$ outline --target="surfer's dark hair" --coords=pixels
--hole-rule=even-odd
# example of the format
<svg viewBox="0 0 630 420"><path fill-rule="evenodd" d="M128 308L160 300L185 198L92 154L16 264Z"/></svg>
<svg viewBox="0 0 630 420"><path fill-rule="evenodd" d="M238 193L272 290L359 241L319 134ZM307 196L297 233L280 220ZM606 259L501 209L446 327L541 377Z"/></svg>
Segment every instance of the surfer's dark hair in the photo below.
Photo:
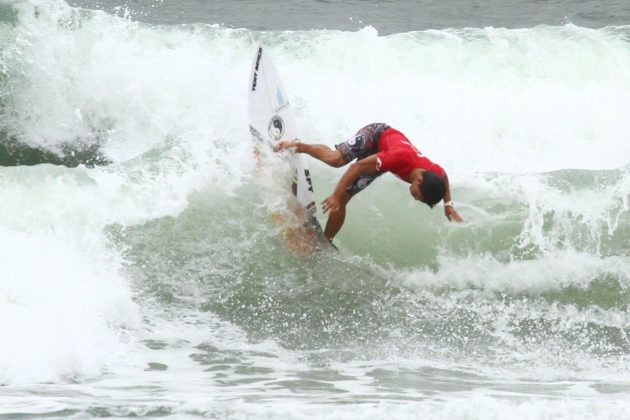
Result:
<svg viewBox="0 0 630 420"><path fill-rule="evenodd" d="M420 185L420 189L422 196L423 202L432 207L443 199L446 189L444 182L435 172L427 171L423 175L423 179Z"/></svg>

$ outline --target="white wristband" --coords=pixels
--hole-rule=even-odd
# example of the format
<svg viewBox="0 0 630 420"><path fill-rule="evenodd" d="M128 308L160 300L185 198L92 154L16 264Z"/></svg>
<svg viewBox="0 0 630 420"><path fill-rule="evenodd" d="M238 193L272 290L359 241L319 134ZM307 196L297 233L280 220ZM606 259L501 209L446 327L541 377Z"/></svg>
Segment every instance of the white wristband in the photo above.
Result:
<svg viewBox="0 0 630 420"><path fill-rule="evenodd" d="M444 203L444 207L454 207L454 204L452 200Z"/></svg>

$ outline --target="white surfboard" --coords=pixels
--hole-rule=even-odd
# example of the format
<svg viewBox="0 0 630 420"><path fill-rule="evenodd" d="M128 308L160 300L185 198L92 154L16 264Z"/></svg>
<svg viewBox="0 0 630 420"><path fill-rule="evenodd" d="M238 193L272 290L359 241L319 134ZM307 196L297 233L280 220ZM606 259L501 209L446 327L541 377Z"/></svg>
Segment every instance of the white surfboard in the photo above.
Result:
<svg viewBox="0 0 630 420"><path fill-rule="evenodd" d="M290 104L287 95L274 65L263 47L259 44L252 66L249 83L249 128L257 150L270 149L276 142L294 140L298 138L297 129ZM290 152L288 160L293 172L293 179L291 189L296 197L299 204L304 210L306 220L316 226L321 233L321 228L315 216L317 210L314 197L314 192L308 167L304 158L301 154Z"/></svg>

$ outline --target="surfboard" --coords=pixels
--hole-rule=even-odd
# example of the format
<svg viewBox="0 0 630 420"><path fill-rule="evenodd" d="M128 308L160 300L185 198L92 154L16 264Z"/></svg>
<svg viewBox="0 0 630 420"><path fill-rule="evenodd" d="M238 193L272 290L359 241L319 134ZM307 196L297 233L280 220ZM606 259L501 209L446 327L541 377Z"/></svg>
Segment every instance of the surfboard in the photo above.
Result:
<svg viewBox="0 0 630 420"><path fill-rule="evenodd" d="M291 141L298 138L298 132L290 103L276 68L263 46L259 44L252 64L249 82L248 109L249 121L249 128L257 155L262 158L273 149L274 144L281 141ZM289 187L298 203L298 210L293 212L306 224L306 228L313 230L319 242L323 239L323 235L320 224L315 216L317 211L310 172L304 157L300 154L291 151L286 154L292 173L292 181ZM307 236L313 236L313 232L306 232ZM299 232L293 232L293 236L302 234Z"/></svg>

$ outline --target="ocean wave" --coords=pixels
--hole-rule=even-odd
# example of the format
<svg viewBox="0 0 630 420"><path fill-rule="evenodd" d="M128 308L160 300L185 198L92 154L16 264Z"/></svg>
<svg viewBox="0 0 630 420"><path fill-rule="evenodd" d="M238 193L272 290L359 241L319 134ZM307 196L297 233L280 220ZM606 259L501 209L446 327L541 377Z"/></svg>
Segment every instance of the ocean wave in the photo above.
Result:
<svg viewBox="0 0 630 420"><path fill-rule="evenodd" d="M71 8L61 1L16 2L0 33L0 122L2 126L0 183L0 224L5 260L0 293L8 319L19 313L1 366L2 382L55 381L92 374L111 363L108 351L119 354L134 348L124 337L139 328L138 313L146 300L188 311L210 312L245 332L248 340L274 340L289 350L313 352L314 361L329 349L348 350L330 358L387 357L393 353L519 366L519 373L532 366L572 368L576 355L600 369L624 370L627 356L630 207L628 80L627 28L584 29L571 25L513 30L492 28L439 30L381 36L370 26L356 32L332 31L259 32L208 25L149 25L95 11ZM463 225L449 224L438 207L432 211L410 199L405 183L385 176L351 202L345 227L336 240L341 254L323 253L306 262L285 249L282 229L271 224L271 214L281 209L289 193L267 184L288 182L290 174L280 166L270 179L255 173L247 124L246 83L256 42L267 44L288 89L303 140L334 145L368 122L385 121L406 133L423 152L446 167ZM47 319L59 313L66 329L76 316L85 320L72 336L79 343L69 362L63 349L69 335L42 334ZM331 191L341 172L313 162L312 173L319 201ZM38 345L61 349L38 359ZM26 351L17 334L35 337ZM43 369L21 370L35 359ZM85 304L85 295L100 297L92 304ZM555 351L542 352L541 341ZM42 304L42 292L53 294ZM74 315L63 310L76 305ZM104 341L103 351L91 356Z"/></svg>

